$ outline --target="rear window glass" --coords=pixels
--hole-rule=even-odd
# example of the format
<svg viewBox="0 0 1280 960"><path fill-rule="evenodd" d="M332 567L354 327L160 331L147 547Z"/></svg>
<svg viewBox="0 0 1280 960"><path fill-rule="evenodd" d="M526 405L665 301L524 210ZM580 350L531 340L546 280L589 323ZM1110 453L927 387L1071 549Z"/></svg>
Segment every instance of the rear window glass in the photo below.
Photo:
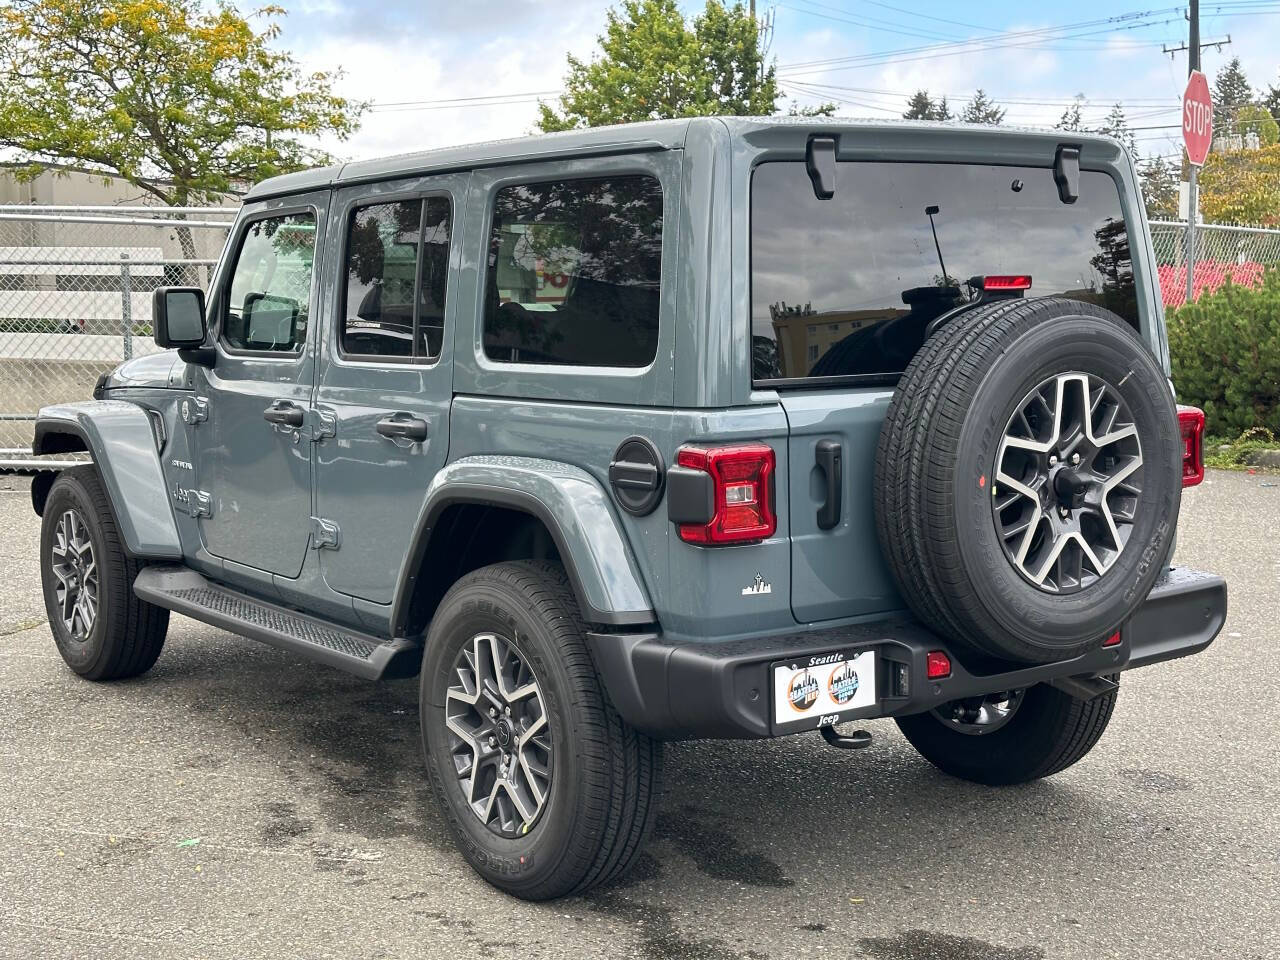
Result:
<svg viewBox="0 0 1280 960"><path fill-rule="evenodd" d="M495 360L518 363L645 367L656 355L659 316L662 221L662 196L658 181L648 176L620 176L603 179L579 179L518 185L501 189L496 196L490 243L483 344L486 356Z"/></svg>
<svg viewBox="0 0 1280 960"><path fill-rule="evenodd" d="M1129 243L1116 183L1107 173L1082 170L1076 203L1062 204L1050 169L1004 166L840 161L834 198L816 199L804 162L772 162L757 166L752 181L751 219L753 374L755 381L854 375L890 377L900 374L922 344L929 321L979 295L969 280L982 275L1029 274L1033 283L1026 296L1058 295L1102 305L1137 325L1137 311Z"/></svg>

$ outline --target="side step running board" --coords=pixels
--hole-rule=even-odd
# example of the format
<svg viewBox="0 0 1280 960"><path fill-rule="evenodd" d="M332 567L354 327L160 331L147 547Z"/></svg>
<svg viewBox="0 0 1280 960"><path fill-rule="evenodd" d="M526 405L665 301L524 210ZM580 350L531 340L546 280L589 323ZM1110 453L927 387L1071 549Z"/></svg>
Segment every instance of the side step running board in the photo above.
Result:
<svg viewBox="0 0 1280 960"><path fill-rule="evenodd" d="M140 571L134 583L134 594L148 602L245 637L254 639L370 680L410 676L417 672L420 661L420 645L405 639L385 639L362 633L249 596L210 581L197 572L179 565L154 565Z"/></svg>

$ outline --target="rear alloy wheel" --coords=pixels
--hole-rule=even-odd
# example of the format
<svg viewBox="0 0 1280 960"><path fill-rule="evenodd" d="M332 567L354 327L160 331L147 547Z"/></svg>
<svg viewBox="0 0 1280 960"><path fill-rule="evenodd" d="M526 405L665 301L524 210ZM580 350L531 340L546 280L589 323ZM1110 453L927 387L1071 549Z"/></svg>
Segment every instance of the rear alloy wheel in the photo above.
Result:
<svg viewBox="0 0 1280 960"><path fill-rule="evenodd" d="M547 803L552 781L552 737L542 694L536 678L512 638L481 632L459 650L451 675L453 680L446 693L445 723L450 735L451 754L460 784L473 814L496 835L508 839L528 833Z"/></svg>
<svg viewBox="0 0 1280 960"><path fill-rule="evenodd" d="M464 856L483 878L503 890L524 899L543 900L585 891L621 875L635 860L650 832L658 809L661 744L627 727L608 700L584 641L586 628L563 567L547 561L502 562L467 574L451 587L432 617L421 672L420 711L425 754L431 781Z"/></svg>
<svg viewBox="0 0 1280 960"><path fill-rule="evenodd" d="M1042 683L1028 689L1007 691L954 701L929 712L897 719L897 723L906 738L924 758L949 775L987 785L1008 785L1028 782L1056 774L1081 759L1095 746L1109 723L1117 696L1117 689L1085 701Z"/></svg>

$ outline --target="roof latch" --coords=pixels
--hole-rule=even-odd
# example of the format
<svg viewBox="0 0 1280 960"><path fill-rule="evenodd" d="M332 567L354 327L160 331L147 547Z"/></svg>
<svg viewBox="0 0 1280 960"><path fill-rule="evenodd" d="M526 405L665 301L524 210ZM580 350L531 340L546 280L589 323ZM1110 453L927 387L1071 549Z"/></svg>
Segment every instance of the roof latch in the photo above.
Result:
<svg viewBox="0 0 1280 960"><path fill-rule="evenodd" d="M1057 147L1053 171L1054 180L1057 185L1060 200L1066 204L1073 204L1079 197L1079 168L1080 146L1062 144Z"/></svg>
<svg viewBox="0 0 1280 960"><path fill-rule="evenodd" d="M812 136L808 141L806 153L806 167L813 185L815 196L819 199L831 199L835 193L837 164L836 159L838 140L837 136Z"/></svg>

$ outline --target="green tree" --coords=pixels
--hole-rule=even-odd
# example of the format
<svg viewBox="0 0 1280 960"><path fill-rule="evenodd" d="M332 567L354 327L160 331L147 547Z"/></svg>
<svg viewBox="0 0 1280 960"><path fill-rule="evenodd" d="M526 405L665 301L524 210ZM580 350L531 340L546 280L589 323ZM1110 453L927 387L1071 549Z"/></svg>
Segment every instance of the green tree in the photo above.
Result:
<svg viewBox="0 0 1280 960"><path fill-rule="evenodd" d="M675 0L626 0L608 12L605 33L598 38L599 54L588 63L570 55L564 91L556 105L540 104L539 128L545 131L668 118L722 114L737 115L763 115L775 113L780 95L773 63L766 64L758 27L740 1L728 6L719 0L708 0L704 10L687 23ZM830 113L830 104L816 109Z"/></svg>
<svg viewBox="0 0 1280 960"><path fill-rule="evenodd" d="M1178 215L1180 172L1179 168L1162 157L1157 156L1145 161L1140 167L1141 187L1148 219L1176 219Z"/></svg>
<svg viewBox="0 0 1280 960"><path fill-rule="evenodd" d="M1280 143L1253 150L1211 152L1199 174L1200 192L1200 209L1206 220L1280 228Z"/></svg>
<svg viewBox="0 0 1280 960"><path fill-rule="evenodd" d="M328 161L329 156L312 145L316 136L329 133L344 139L356 130L365 106L332 93L333 73L304 73L290 54L274 48L281 8L263 7L259 30L227 3L209 7L198 0L11 0L0 9L0 144L18 158L6 165L28 179L45 170L86 173L127 181L166 204L180 206L213 199L268 176ZM188 229L179 229L185 254L195 256Z"/></svg>
<svg viewBox="0 0 1280 960"><path fill-rule="evenodd" d="M1133 157L1137 156L1136 138L1129 126L1121 103L1116 102L1099 128L1098 132L1112 137L1118 140Z"/></svg>
<svg viewBox="0 0 1280 960"><path fill-rule="evenodd" d="M1055 125L1055 128L1070 131L1082 131L1084 127L1082 117L1082 108L1086 103L1086 99L1082 93L1075 96L1071 105L1064 110L1059 120Z"/></svg>
<svg viewBox="0 0 1280 960"><path fill-rule="evenodd" d="M973 96L965 106L959 117L962 122L989 125L998 125L1002 123L1006 111L989 98L983 89L978 88Z"/></svg>
<svg viewBox="0 0 1280 960"><path fill-rule="evenodd" d="M902 116L906 119L946 121L954 119L945 95L935 101L924 88L916 91L908 101L907 109Z"/></svg>
<svg viewBox="0 0 1280 960"><path fill-rule="evenodd" d="M1234 126L1241 135L1246 137L1253 133L1258 139L1258 146L1267 146L1275 144L1280 136L1280 126L1264 104L1254 103L1237 108L1234 118Z"/></svg>
<svg viewBox="0 0 1280 960"><path fill-rule="evenodd" d="M1263 104L1271 113L1274 118L1280 121L1280 84L1272 84L1269 88L1263 100Z"/></svg>
<svg viewBox="0 0 1280 960"><path fill-rule="evenodd" d="M1215 77L1213 97L1214 123L1214 134L1225 135L1240 132L1235 128L1234 120L1238 109L1255 101L1255 94L1237 56L1219 71Z"/></svg>

